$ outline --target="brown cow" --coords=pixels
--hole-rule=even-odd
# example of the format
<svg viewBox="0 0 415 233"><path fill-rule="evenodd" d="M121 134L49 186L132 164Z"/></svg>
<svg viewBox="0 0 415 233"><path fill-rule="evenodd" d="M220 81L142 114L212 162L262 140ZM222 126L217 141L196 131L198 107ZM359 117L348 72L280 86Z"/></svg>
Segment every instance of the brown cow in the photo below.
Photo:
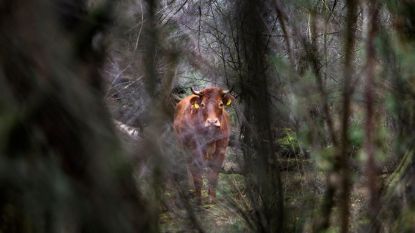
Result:
<svg viewBox="0 0 415 233"><path fill-rule="evenodd" d="M228 105L229 107L234 98L228 91L215 87L211 87L200 91L196 91L191 88L193 94L184 98L177 104L174 123L174 128L179 140L192 154L192 156L188 163L189 169L192 175L195 188L195 195L198 203L201 203L202 174L204 169L208 168L207 176L208 180L208 186L209 202L213 202L216 197L216 193L215 189L217 184L218 174L224 160L226 149L228 145L230 132L229 117L225 109Z"/></svg>

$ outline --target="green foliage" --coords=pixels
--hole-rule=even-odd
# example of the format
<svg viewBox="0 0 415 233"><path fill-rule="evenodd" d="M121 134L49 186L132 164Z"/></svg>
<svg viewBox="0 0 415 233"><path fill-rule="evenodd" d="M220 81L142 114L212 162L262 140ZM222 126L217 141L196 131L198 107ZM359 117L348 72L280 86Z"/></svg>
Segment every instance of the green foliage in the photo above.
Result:
<svg viewBox="0 0 415 233"><path fill-rule="evenodd" d="M356 148L361 148L363 144L364 136L364 128L361 122L357 121L352 121L351 124L349 131L349 136L351 145Z"/></svg>
<svg viewBox="0 0 415 233"><path fill-rule="evenodd" d="M316 156L312 156L312 158L314 158L319 169L323 170L324 171L328 171L332 169L333 169L334 160L335 158L336 148L335 148L332 146L328 146L323 148L322 148Z"/></svg>
<svg viewBox="0 0 415 233"><path fill-rule="evenodd" d="M281 130L284 136L282 138L278 138L277 141L278 144L284 147L293 148L299 147L298 146L298 142L296 134L292 129L288 128L284 128Z"/></svg>

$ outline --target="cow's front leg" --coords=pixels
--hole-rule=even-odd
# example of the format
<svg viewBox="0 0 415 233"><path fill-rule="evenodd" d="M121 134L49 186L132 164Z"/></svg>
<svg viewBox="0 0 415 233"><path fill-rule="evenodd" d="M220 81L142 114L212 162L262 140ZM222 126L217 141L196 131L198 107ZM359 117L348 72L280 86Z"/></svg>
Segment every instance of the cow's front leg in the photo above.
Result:
<svg viewBox="0 0 415 233"><path fill-rule="evenodd" d="M190 162L189 167L193 180L194 187L195 191L194 190L196 202L197 204L201 204L201 191L203 184L202 176L204 164L204 162L201 154L198 153L197 156L192 157L191 161Z"/></svg>
<svg viewBox="0 0 415 233"><path fill-rule="evenodd" d="M209 161L208 177L208 188L209 202L211 203L215 202L216 198L216 187L218 182L218 178L219 172L222 167L225 155L225 149L222 149L218 151L213 155L213 159Z"/></svg>

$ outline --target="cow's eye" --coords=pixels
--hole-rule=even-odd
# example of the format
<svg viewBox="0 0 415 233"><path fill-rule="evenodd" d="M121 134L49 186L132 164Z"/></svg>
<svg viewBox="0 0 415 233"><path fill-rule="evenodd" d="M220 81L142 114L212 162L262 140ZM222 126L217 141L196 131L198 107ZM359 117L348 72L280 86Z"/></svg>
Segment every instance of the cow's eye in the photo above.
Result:
<svg viewBox="0 0 415 233"><path fill-rule="evenodd" d="M219 107L221 107L221 108L225 105L222 103L223 102L219 103Z"/></svg>
<svg viewBox="0 0 415 233"><path fill-rule="evenodd" d="M204 108L205 106L205 104L203 103L201 103L201 107Z"/></svg>

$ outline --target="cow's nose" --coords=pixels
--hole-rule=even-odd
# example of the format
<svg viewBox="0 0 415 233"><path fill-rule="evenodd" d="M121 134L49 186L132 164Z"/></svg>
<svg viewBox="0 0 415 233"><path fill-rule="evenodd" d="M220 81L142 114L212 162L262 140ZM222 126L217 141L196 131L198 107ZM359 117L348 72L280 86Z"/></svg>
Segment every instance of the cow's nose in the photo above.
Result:
<svg viewBox="0 0 415 233"><path fill-rule="evenodd" d="M220 123L218 119L216 118L209 118L211 119L207 119L206 122L205 126L207 127L212 126L220 127Z"/></svg>

